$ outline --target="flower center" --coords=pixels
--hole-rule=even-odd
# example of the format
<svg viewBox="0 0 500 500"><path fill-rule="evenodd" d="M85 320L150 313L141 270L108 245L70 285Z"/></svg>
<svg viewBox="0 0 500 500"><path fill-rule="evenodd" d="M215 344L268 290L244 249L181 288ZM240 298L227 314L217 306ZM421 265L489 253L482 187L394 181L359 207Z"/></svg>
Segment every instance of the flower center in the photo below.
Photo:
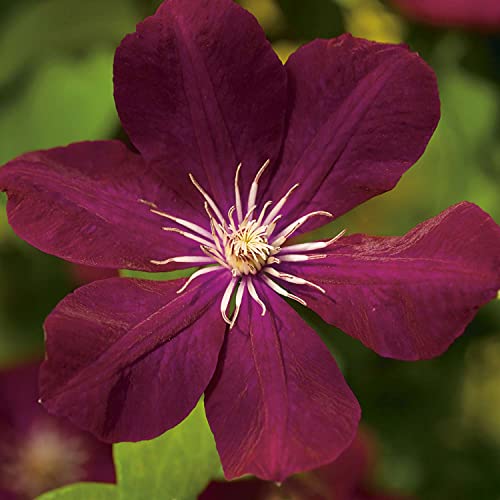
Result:
<svg viewBox="0 0 500 500"><path fill-rule="evenodd" d="M268 243L267 226L258 226L257 221L253 220L239 226L236 231L229 235L224 243L225 254L226 262L231 266L232 270L233 276L249 275L250 274L254 275L258 273L267 262L269 257L278 251L273 246Z"/></svg>
<svg viewBox="0 0 500 500"><path fill-rule="evenodd" d="M269 164L268 159L258 172L250 187L245 212L243 206L239 183L239 175L241 164L237 166L234 183L235 205L230 208L225 219L217 204L190 173L189 178L204 199L204 207L208 217L210 231L191 222L171 215L159 210L156 204L142 199L138 201L150 207L151 212L176 223L179 227L162 227L163 230L177 233L200 244L200 249L204 255L180 256L162 260L150 260L154 264L163 266L173 262L181 262L204 266L193 274L177 292L182 293L193 280L204 274L227 270L233 275L221 299L221 314L225 321L232 327L235 323L245 291L261 306L263 316L266 312L266 306L257 293L253 280L257 279L277 293L306 305L305 301L289 292L274 280L276 279L298 285L307 285L325 294L321 287L302 278L281 271L274 266L284 262L292 263L324 258L326 254L310 253L317 250L327 248L343 235L343 231L329 241L323 241L284 246L287 240L304 224L311 218L317 216L333 217L330 213L323 211L310 212L277 231L277 225L282 217L282 210L291 195L299 185L292 186L284 196L267 212L274 202L268 200L257 214L256 203L259 181ZM230 320L227 313L233 292L235 292L235 310Z"/></svg>
<svg viewBox="0 0 500 500"><path fill-rule="evenodd" d="M85 471L84 467L89 458L83 443L79 438L61 433L55 426L45 423L33 427L26 437L11 450L7 460L0 469L0 483L4 483L8 490L27 498L34 498L44 492L85 478Z"/></svg>

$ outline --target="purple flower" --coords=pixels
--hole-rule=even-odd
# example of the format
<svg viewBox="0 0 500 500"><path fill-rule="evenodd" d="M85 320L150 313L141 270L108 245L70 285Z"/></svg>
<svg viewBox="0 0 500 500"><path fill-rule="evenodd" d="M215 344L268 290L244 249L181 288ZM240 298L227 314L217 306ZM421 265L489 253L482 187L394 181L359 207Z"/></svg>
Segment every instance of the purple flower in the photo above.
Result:
<svg viewBox="0 0 500 500"><path fill-rule="evenodd" d="M169 0L122 42L116 53L114 75L116 104L123 124L140 155L115 141L82 143L19 157L0 171L0 188L7 190L9 221L20 236L40 249L79 264L150 271L201 266L189 279L163 282L114 278L86 285L64 299L45 322L47 358L41 370L41 390L44 406L107 441L151 439L184 420L204 392L205 406L227 479L250 472L264 479L283 480L287 475L333 461L353 440L360 416L359 406L326 347L284 298L300 301L383 356L411 360L434 357L444 352L472 319L479 306L494 298L500 286L500 228L479 208L466 202L455 206L401 237L336 236L328 241L290 244L289 239L325 223L368 199L390 189L422 153L439 119L439 99L432 69L404 46L379 44L346 36L331 40L317 40L299 49L283 67L254 18L230 0Z"/></svg>
<svg viewBox="0 0 500 500"><path fill-rule="evenodd" d="M89 481L114 482L115 476L110 445L99 442L92 436L77 429L68 423L48 415L41 405L37 403L38 395L37 379L39 364L35 363L6 371L0 371L0 500L31 499L46 491L74 482Z"/></svg>

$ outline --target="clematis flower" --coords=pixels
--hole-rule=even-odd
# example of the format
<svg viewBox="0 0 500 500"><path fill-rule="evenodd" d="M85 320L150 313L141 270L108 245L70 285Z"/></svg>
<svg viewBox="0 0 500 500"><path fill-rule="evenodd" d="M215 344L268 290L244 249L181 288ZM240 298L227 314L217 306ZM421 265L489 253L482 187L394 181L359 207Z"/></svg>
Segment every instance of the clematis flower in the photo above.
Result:
<svg viewBox="0 0 500 500"><path fill-rule="evenodd" d="M327 240L300 244L289 239L332 220L369 198L391 189L422 153L439 120L439 102L435 76L422 59L403 46L379 44L345 35L333 40L318 40L301 47L283 67L254 18L231 0L169 0L125 38L116 53L114 71L115 99L122 123L139 153L133 152L117 141L87 142L28 154L12 161L0 171L0 188L8 192L8 219L18 235L39 249L79 264L154 272L198 266L189 280L159 281L114 278L88 284L62 300L45 322L47 358L41 370L41 394L44 407L109 442L151 439L184 420L204 392L205 408L227 479L250 473L279 482L293 473L331 462L353 441L360 416L360 407L323 342L285 299L300 302L383 356L412 360L438 356L459 336L481 305L494 298L500 286L500 228L479 208L467 202L454 206L401 237L380 238L340 233Z"/></svg>
<svg viewBox="0 0 500 500"><path fill-rule="evenodd" d="M50 416L37 401L38 397L38 375L39 363L35 363L0 372L0 500L23 500L33 498L46 491L75 482L87 481L114 482L115 476L110 445L99 442L91 435L76 428L69 423Z"/></svg>
<svg viewBox="0 0 500 500"><path fill-rule="evenodd" d="M381 488L373 485L374 470L377 462L377 448L373 436L365 430L360 430L352 444L332 463L306 473L294 475L279 485L254 478L245 478L241 480L228 482L214 481L198 496L199 500L232 500L236 498L240 500L410 500L409 497L382 491Z"/></svg>
<svg viewBox="0 0 500 500"><path fill-rule="evenodd" d="M497 0L392 0L392 3L404 13L415 20L439 26L457 27L475 29L481 31L492 32L500 30L500 2Z"/></svg>

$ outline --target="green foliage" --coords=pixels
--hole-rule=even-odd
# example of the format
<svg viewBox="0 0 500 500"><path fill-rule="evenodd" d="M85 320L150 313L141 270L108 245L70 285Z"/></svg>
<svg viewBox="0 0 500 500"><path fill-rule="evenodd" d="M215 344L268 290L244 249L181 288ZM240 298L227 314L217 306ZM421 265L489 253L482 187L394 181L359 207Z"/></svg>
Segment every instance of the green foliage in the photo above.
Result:
<svg viewBox="0 0 500 500"><path fill-rule="evenodd" d="M60 53L76 53L99 47L108 47L112 49L126 33L132 31L138 16L131 2L124 0L85 0L47 0L33 3L25 3L11 13L2 24L0 31L0 87L18 74L49 55Z"/></svg>
<svg viewBox="0 0 500 500"><path fill-rule="evenodd" d="M115 446L115 456L121 494L120 498L128 500L143 500L144 498L172 500L193 500L206 486L210 479L220 475L220 465L213 436L210 430L206 419L202 402L200 402L191 415L175 428L157 439L133 444L123 443Z"/></svg>
<svg viewBox="0 0 500 500"><path fill-rule="evenodd" d="M117 500L120 498L116 486L96 483L84 483L67 486L60 489L49 492L39 497L40 500Z"/></svg>
<svg viewBox="0 0 500 500"><path fill-rule="evenodd" d="M104 138L112 134L118 123L112 95L112 50L92 53L83 59L75 60L67 58L47 62L36 71L26 88L4 105L0 114L0 164L20 154L30 150L48 148L79 140Z"/></svg>
<svg viewBox="0 0 500 500"><path fill-rule="evenodd" d="M195 500L200 492L206 487L210 480L221 476L221 468L215 445L214 439L205 416L203 404L201 400L189 417L175 428L156 439L137 443L122 443L114 446L114 455L118 480L117 486L94 484L79 485L63 488L40 496L39 500L98 500L102 499L137 500L151 499L174 500Z"/></svg>
<svg viewBox="0 0 500 500"><path fill-rule="evenodd" d="M153 273L137 271L125 270L120 270L120 275L124 277L153 280L171 280L188 277L198 268L189 268L175 271Z"/></svg>

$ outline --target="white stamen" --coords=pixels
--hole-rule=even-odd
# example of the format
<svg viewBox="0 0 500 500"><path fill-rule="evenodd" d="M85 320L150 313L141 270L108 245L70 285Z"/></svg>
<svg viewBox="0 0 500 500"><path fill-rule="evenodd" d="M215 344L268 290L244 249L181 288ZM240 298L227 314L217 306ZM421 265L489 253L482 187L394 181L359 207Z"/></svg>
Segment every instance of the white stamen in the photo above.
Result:
<svg viewBox="0 0 500 500"><path fill-rule="evenodd" d="M258 184L261 177L264 172L270 163L270 159L267 159L257 173L255 178L251 186L249 194L247 208L248 212L253 212L253 207L254 207L258 190Z"/></svg>
<svg viewBox="0 0 500 500"><path fill-rule="evenodd" d="M264 222L264 224L268 224L275 216L279 214L279 212L285 204L289 197L298 186L299 188L299 184L297 183L289 189L289 190L281 199L269 214Z"/></svg>
<svg viewBox="0 0 500 500"><path fill-rule="evenodd" d="M230 302L231 296L235 286L239 279L238 277L233 277L229 283L223 295L220 308L222 316L224 320L227 324L231 325L231 321L228 317L226 313Z"/></svg>
<svg viewBox="0 0 500 500"><path fill-rule="evenodd" d="M230 326L231 330L234 326L239 313L242 302L243 297L246 286L246 280L242 280L240 283L236 293L235 302L235 309L232 318Z"/></svg>
<svg viewBox="0 0 500 500"><path fill-rule="evenodd" d="M196 180L192 174L188 174L191 181L196 188L202 195L206 201L210 206L214 212L214 213L218 218L220 223L224 225L224 219L217 205L214 201L206 192Z"/></svg>
<svg viewBox="0 0 500 500"><path fill-rule="evenodd" d="M234 185L235 189L235 202L237 214L238 223L242 223L241 222L243 218L243 210L242 205L241 194L239 188L239 173L242 165L240 162L236 170Z"/></svg>
<svg viewBox="0 0 500 500"><path fill-rule="evenodd" d="M153 213L173 221L189 229L198 233L198 234L207 238L211 238L212 237L211 233L206 230L195 224L180 218L175 217L168 214L155 209L149 210Z"/></svg>
<svg viewBox="0 0 500 500"><path fill-rule="evenodd" d="M169 232L174 232L179 234L187 238L207 246L210 247L214 247L214 243L200 237L187 232L177 228L169 227L162 227L162 230Z"/></svg>
<svg viewBox="0 0 500 500"><path fill-rule="evenodd" d="M314 283L296 276L285 273L280 272L275 269L270 267L267 267L262 270L266 273L270 275L291 283L299 285L306 285L316 289L323 293L327 293L324 289L318 285Z"/></svg>
<svg viewBox="0 0 500 500"><path fill-rule="evenodd" d="M178 256L180 257L175 257L162 260L150 260L151 263L158 265L165 265L173 262L198 264L205 263L212 263L213 261L210 257L196 256Z"/></svg>
<svg viewBox="0 0 500 500"><path fill-rule="evenodd" d="M299 228L311 218L315 216L324 216L332 218L334 216L330 213L325 211L316 211L305 215L301 217L289 225L277 235L276 235L275 239L271 244L274 246L280 246Z"/></svg>
<svg viewBox="0 0 500 500"><path fill-rule="evenodd" d="M288 254L282 255L280 252L280 261L285 262L301 262L311 260L316 260L325 258L328 256L325 254L313 254L309 255L303 254Z"/></svg>
<svg viewBox="0 0 500 500"><path fill-rule="evenodd" d="M203 268L193 273L185 283L176 293L179 294L186 290L190 283L194 280L200 276L216 271L222 271L221 267L215 266L217 267L209 267Z"/></svg>
<svg viewBox="0 0 500 500"><path fill-rule="evenodd" d="M262 310L261 316L264 316L266 313L266 307L263 301L259 297L254 285L252 279L248 277L244 278L247 283L247 287L250 295L255 302L261 306Z"/></svg>
<svg viewBox="0 0 500 500"><path fill-rule="evenodd" d="M264 205L259 216L257 220L257 224L260 226L266 224L263 224L263 220L267 209L272 203L272 201L267 201Z"/></svg>
<svg viewBox="0 0 500 500"><path fill-rule="evenodd" d="M346 230L344 229L338 234L333 238L327 241L323 241L297 244L288 246L282 247L280 253L307 252L325 248L329 247L339 239L345 234Z"/></svg>
<svg viewBox="0 0 500 500"><path fill-rule="evenodd" d="M214 259L218 264L227 269L231 270L231 267L227 264L222 256L214 249L210 247L200 246L201 250L211 259L210 261L212 264Z"/></svg>
<svg viewBox="0 0 500 500"><path fill-rule="evenodd" d="M273 290L279 294L286 297L294 300L307 307L307 303L302 299L292 294L291 294L283 288L277 284L267 276L264 273L262 276L262 280Z"/></svg>
<svg viewBox="0 0 500 500"><path fill-rule="evenodd" d="M193 281L202 276L219 271L229 270L232 276L222 295L220 306L221 315L231 330L235 325L247 290L253 301L260 306L262 317L267 313L266 303L259 297L253 278L257 273L265 285L278 294L296 301L305 306L306 302L301 298L291 293L274 281L274 278L296 285L309 286L325 294L323 287L295 275L283 272L272 266L285 262L304 262L325 258L327 254L316 254L315 251L329 247L345 234L345 230L330 240L297 244L282 248L289 237L311 218L315 216L333 217L329 212L317 211L306 214L289 224L271 239L282 216L281 211L299 184L294 184L267 214L267 210L273 205L271 200L264 203L258 215L253 216L257 209L256 202L260 179L270 163L268 159L258 171L249 190L245 213L239 182L242 164L237 165L234 181L235 205L231 206L225 219L214 200L195 179L193 175L189 174L190 180L203 197L203 205L208 217L210 231L194 223L161 211L156 204L142 199L137 200L149 207L150 212L170 220L183 228L163 227L164 231L175 232L197 243L204 255L179 256L161 260L150 260L152 264L163 265L174 262L205 266L193 273L176 293L183 293ZM231 318L228 318L232 295L235 294L235 308Z"/></svg>

